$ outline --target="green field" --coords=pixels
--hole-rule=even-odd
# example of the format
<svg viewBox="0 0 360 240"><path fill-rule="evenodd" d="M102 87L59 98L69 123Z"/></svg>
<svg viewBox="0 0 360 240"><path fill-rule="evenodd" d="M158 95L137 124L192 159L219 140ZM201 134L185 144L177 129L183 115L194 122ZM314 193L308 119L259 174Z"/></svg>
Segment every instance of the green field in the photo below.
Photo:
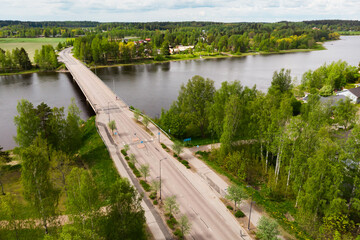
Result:
<svg viewBox="0 0 360 240"><path fill-rule="evenodd" d="M28 53L29 57L32 62L34 61L34 57L35 51L36 49L40 49L42 45L50 44L56 47L59 42L63 42L66 41L66 38L0 38L0 48L1 48L6 51L6 50L10 50L23 47Z"/></svg>

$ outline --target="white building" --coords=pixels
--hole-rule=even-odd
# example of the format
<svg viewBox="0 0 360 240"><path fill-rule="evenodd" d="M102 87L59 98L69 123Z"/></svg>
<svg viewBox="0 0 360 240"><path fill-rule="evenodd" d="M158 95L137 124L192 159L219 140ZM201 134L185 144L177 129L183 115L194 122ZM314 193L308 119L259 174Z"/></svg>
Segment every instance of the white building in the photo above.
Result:
<svg viewBox="0 0 360 240"><path fill-rule="evenodd" d="M337 95L349 97L347 98L350 98L353 103L360 103L360 87L356 87L358 88L346 89L342 91L337 93Z"/></svg>

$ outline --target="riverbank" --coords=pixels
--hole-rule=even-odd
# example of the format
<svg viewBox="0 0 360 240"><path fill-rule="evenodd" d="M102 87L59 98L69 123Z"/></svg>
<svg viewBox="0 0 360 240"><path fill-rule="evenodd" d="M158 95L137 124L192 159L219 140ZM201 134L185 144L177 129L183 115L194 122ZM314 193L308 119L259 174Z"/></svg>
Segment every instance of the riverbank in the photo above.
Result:
<svg viewBox="0 0 360 240"><path fill-rule="evenodd" d="M306 52L316 51L321 50L328 50L320 43L317 48L311 49L297 49L283 50L268 52L261 51L259 52L250 52L238 54L233 54L229 52L213 53L206 53L204 52L192 54L187 54L171 55L165 59L160 61L152 59L142 59L134 62L117 64L102 65L86 64L89 68L93 69L97 69L111 67L133 66L136 65L153 64L164 63L180 61L195 60L211 59L232 58L240 58L249 56L260 55L270 55L291 53ZM0 76L20 75L27 74L42 72L68 72L63 65L56 70L52 71L44 71L40 69L36 69L25 71L20 72L4 73L0 73Z"/></svg>
<svg viewBox="0 0 360 240"><path fill-rule="evenodd" d="M233 54L228 52L224 52L210 55L203 55L198 53L192 54L171 55L164 60L160 61L152 59L146 59L140 60L136 62L117 64L101 65L86 64L89 68L93 69L97 69L111 67L133 66L136 65L152 64L165 63L180 61L195 60L211 59L232 58L240 58L249 56L260 55L271 55L291 53L307 52L323 50L328 50L321 44L317 48L313 49L297 49L283 50L268 52L260 51L262 52L250 52L239 54Z"/></svg>

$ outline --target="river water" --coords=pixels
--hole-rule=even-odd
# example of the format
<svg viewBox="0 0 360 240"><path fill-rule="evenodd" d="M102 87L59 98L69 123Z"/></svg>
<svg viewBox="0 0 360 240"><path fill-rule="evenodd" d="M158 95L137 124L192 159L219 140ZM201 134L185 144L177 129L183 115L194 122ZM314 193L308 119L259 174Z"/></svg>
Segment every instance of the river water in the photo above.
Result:
<svg viewBox="0 0 360 240"><path fill-rule="evenodd" d="M214 80L216 88L220 88L221 82L239 80L243 85L251 87L255 84L259 90L266 91L271 83L273 72L278 71L282 68L291 69L292 76L300 82L302 74L309 69L315 69L324 64L334 61L343 60L356 67L360 61L360 36L343 36L340 41L328 42L323 45L329 50L298 53L271 55L259 55L240 58L210 59L193 60L156 64L104 68L96 70L96 74L128 104L137 108L154 117L159 116L162 108L168 109L170 105L177 97L181 84L186 84L187 80L197 75ZM81 93L69 75L65 73L36 73L34 74L7 76L0 76L0 110L1 114L0 125L0 145L7 149L12 149L15 145L13 137L16 133L16 129L13 123L13 119L16 114L16 103L22 98L29 99L35 106L43 101L52 107L68 106L72 97L76 99L78 105L82 111L82 118L86 119L93 114Z"/></svg>

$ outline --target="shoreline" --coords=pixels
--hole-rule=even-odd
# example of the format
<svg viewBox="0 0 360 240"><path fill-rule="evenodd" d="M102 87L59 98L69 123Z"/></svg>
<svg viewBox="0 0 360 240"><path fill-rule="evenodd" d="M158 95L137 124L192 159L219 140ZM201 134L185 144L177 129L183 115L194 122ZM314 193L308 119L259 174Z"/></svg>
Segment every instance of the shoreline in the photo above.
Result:
<svg viewBox="0 0 360 240"><path fill-rule="evenodd" d="M316 51L327 50L323 45L323 43L320 43L317 49L296 49L282 50L270 52L251 52L243 53L239 55L235 54L232 54L228 52L224 52L214 55L203 56L199 54L189 57L184 56L183 58L173 58L175 59L168 58L162 61L158 61L151 59L143 59L138 62L124 63L119 64L101 65L84 64L91 69L98 69L110 67L115 67L130 66L139 65L154 64L174 62L179 61L211 59L234 58L238 58L250 56L261 55L272 55L281 54L294 53L309 52ZM22 72L8 73L0 73L0 76L22 75L41 72L68 72L66 69L62 68L57 70L51 71L44 71L37 69ZM173 56L175 55L170 55Z"/></svg>
<svg viewBox="0 0 360 240"><path fill-rule="evenodd" d="M240 55L236 55L229 53L219 53L218 55L208 56L201 56L187 57L175 59L168 59L161 61L160 61L145 59L138 62L126 63L119 64L103 65L93 65L85 64L91 69L97 69L111 67L116 67L129 66L140 65L153 64L166 63L179 61L196 60L211 59L234 58L238 58L250 56L261 55L273 55L280 54L295 53L308 52L317 51L328 50L321 44L318 48L314 49L299 49L281 50L277 52L250 52L244 53Z"/></svg>

